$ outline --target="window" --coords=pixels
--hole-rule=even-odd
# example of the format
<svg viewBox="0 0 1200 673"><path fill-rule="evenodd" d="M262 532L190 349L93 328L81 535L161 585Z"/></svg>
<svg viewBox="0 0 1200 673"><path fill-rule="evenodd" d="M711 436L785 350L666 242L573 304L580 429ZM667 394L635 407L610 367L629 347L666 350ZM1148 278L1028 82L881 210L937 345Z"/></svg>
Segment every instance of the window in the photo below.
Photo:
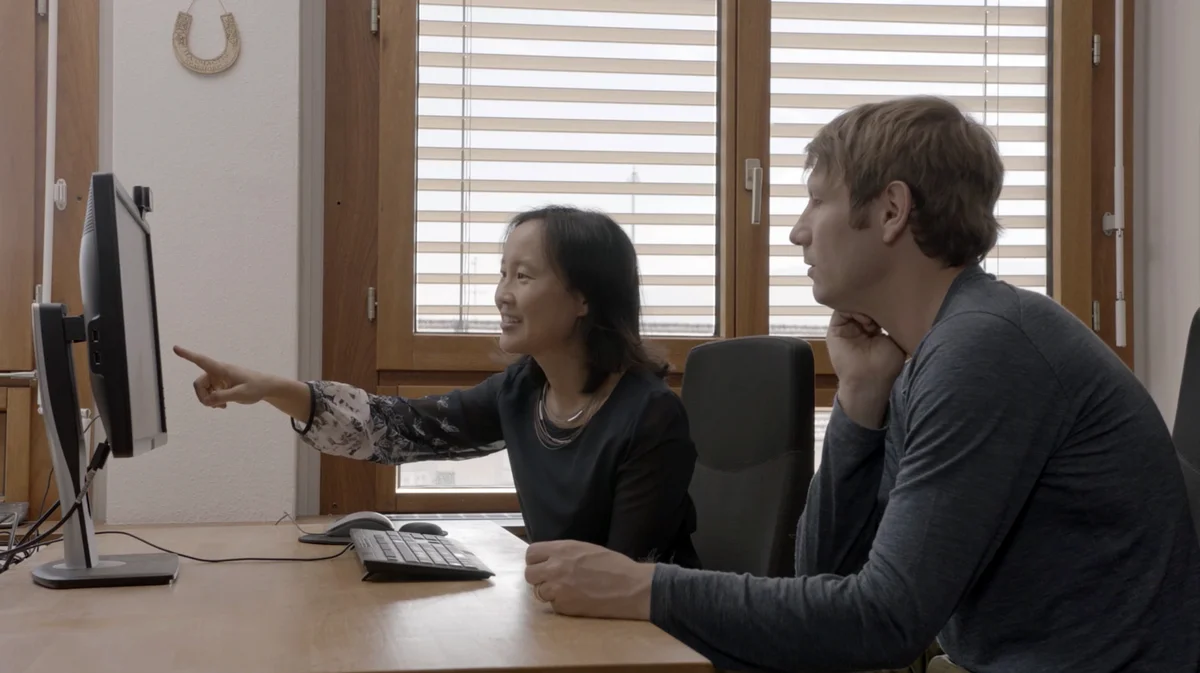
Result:
<svg viewBox="0 0 1200 673"><path fill-rule="evenodd" d="M996 212L1005 230L985 267L1017 285L1047 293L1049 7L1046 0L932 0L918 4L897 0L773 0L768 5L707 0L654 0L598 5L580 0L425 0L417 6L415 98L415 181L414 251L413 289L398 325L416 335L491 334L499 327L493 296L506 222L516 212L552 202L602 209L620 221L636 244L643 278L644 328L648 336L706 338L763 332L821 338L829 311L814 301L801 250L788 241L790 229L807 202L803 171L805 146L821 125L854 104L921 92L951 97L993 131L1006 166L1006 183ZM766 228L749 221L749 198L740 190L745 157L760 161L767 170ZM415 354L396 364L423 368ZM754 118L764 110L769 123L758 129Z"/></svg>
<svg viewBox="0 0 1200 673"><path fill-rule="evenodd" d="M480 458L464 461L433 461L411 464L398 471L397 490L406 489L511 489L514 483L506 450Z"/></svg>
<svg viewBox="0 0 1200 673"><path fill-rule="evenodd" d="M496 333L499 319L493 300L506 221L518 212L552 203L604 210L624 226L638 250L643 282L644 331L651 336L714 336L716 327L717 0L623 3L609 11L594 11L604 3L488 0L429 0L419 3L417 93L416 331L426 333Z"/></svg>
<svg viewBox="0 0 1200 673"><path fill-rule="evenodd" d="M1094 141L1058 120L1091 115L1091 96L1065 95L1052 111L1049 70L1067 56L1051 53L1050 11L1068 18L1055 20L1056 30L1091 34L1091 12L1046 0L780 0L753 3L723 0L444 0L381 0L379 280L376 362L382 387L468 385L496 369L494 288L506 223L518 211L555 202L597 208L612 214L636 242L643 279L644 331L666 348L677 371L682 371L688 350L704 340L758 334L792 335L808 339L816 356L818 398L828 405L837 382L822 340L829 312L814 302L801 252L788 241L789 231L806 204L803 149L820 126L853 104L921 93L950 96L994 132L1007 169L997 215L1005 231L985 266L1005 280L1041 292L1052 292L1080 316L1083 276L1091 273L1081 226L1050 223L1050 186L1062 191L1063 180L1051 180L1050 126L1055 125L1055 146L1081 147ZM505 489L512 483L505 454L484 459L405 466L394 482L401 491ZM1054 199L1058 222L1089 221L1090 211L1075 197L1092 182L1070 181L1070 197ZM1086 156L1060 153L1053 172L1091 175ZM757 204L747 184L747 160L759 161L766 177ZM1071 51L1070 77L1056 79L1056 86L1077 86L1084 63ZM829 408L818 408L816 448L819 453ZM1069 230L1072 255L1060 253Z"/></svg>
<svg viewBox="0 0 1200 673"><path fill-rule="evenodd" d="M816 337L824 336L830 311L814 300L801 250L788 242L789 231L807 203L803 168L805 147L819 128L849 106L897 95L933 94L952 98L993 131L1006 167L1005 185L996 213L1006 229L985 268L1014 284L1046 293L1047 147L1048 10L1045 0L926 0L922 2L773 0L771 4L769 304L769 333Z"/></svg>

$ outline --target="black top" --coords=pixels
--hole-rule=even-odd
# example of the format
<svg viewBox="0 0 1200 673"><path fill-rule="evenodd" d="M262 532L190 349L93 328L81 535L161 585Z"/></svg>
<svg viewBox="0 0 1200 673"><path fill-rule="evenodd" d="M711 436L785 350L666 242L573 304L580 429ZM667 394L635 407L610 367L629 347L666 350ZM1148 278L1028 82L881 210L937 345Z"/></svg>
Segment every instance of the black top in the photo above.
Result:
<svg viewBox="0 0 1200 673"><path fill-rule="evenodd" d="M372 395L352 386L325 381L309 382L314 402L310 422L298 430L306 443L322 452L387 464L474 458L507 449L528 538L531 542L569 539L599 544L640 561L660 561L688 567L700 567L690 536L696 525L695 509L688 493L696 457L683 404L662 379L649 372L629 372L622 376L603 405L573 442L554 450L543 445L534 428L541 385L523 361L475 386L447 394L410 399Z"/></svg>

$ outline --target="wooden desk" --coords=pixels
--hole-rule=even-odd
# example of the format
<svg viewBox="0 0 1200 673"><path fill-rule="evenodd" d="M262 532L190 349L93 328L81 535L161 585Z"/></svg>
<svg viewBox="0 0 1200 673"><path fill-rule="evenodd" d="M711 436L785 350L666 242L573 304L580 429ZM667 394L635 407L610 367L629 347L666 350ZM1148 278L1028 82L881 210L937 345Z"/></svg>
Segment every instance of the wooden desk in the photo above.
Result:
<svg viewBox="0 0 1200 673"><path fill-rule="evenodd" d="M357 673L404 671L645 671L696 672L713 670L708 661L651 624L561 617L534 599L523 579L525 543L491 522L443 522L444 528L487 563L497 576L482 582L363 583L361 568L353 549L336 560L305 563L251 562L204 564L182 559L179 575L173 586L52 590L34 585L29 574L36 564L61 558L61 547L53 545L0 577L0 668L6 673L144 673L285 672ZM251 556L310 557L336 553L341 548L298 543L298 530L287 522L277 525L134 527L122 528L172 550L208 558ZM137 553L154 551L125 536L103 535L98 537L101 553Z"/></svg>

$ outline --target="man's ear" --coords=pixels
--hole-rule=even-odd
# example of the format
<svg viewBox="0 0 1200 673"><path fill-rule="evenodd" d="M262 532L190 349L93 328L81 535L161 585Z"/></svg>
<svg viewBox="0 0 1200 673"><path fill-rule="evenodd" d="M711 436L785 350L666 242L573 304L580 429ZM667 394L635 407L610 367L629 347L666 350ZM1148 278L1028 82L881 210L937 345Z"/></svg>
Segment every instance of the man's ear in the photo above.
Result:
<svg viewBox="0 0 1200 673"><path fill-rule="evenodd" d="M889 245L896 242L907 229L909 222L909 218L913 208L913 199L911 190L907 184L901 181L893 181L885 187L880 196L880 205L882 209L883 223L882 229L884 242Z"/></svg>

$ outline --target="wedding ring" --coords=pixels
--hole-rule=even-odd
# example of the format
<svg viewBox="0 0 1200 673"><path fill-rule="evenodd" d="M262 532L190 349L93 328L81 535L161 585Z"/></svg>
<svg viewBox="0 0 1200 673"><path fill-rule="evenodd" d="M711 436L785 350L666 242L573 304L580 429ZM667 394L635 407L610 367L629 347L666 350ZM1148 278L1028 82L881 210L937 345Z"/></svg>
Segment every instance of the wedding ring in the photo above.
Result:
<svg viewBox="0 0 1200 673"><path fill-rule="evenodd" d="M534 586L534 592L535 598L540 602L545 603L549 602L540 594L541 583Z"/></svg>

